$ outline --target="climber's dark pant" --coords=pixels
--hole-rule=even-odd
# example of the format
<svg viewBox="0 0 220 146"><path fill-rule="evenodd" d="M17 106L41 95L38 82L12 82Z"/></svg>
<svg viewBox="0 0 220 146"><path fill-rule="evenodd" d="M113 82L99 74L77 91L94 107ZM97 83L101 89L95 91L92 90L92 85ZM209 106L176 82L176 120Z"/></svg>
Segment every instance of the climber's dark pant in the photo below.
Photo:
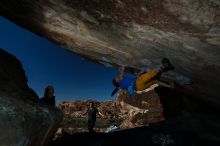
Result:
<svg viewBox="0 0 220 146"><path fill-rule="evenodd" d="M93 129L95 125L96 120L88 120L88 128L89 132L93 133L94 132L95 132Z"/></svg>

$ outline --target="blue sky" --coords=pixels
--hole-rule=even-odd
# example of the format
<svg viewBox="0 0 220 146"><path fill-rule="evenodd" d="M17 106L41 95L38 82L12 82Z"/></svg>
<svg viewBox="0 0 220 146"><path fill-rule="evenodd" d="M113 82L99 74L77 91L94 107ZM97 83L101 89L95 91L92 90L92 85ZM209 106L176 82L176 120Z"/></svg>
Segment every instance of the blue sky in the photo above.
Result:
<svg viewBox="0 0 220 146"><path fill-rule="evenodd" d="M46 39L36 35L16 25L4 18L0 16L0 48L2 48L8 52L16 56L22 63L28 78L28 83L31 88L41 97L43 94L44 88L48 85L54 85L56 93L55 94L58 102L65 100L69 100L84 99L92 98L98 100L104 100L113 98L110 95L113 89L112 80L113 77L118 74L118 71L83 59L64 49Z"/></svg>

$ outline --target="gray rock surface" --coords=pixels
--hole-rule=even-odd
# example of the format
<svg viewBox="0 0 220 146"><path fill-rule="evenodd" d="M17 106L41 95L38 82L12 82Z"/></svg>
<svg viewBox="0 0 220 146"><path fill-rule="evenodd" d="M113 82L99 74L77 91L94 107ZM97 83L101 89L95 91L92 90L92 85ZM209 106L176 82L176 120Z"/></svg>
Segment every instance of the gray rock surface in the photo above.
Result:
<svg viewBox="0 0 220 146"><path fill-rule="evenodd" d="M58 109L41 105L37 103L38 98L35 92L28 87L27 82L24 71L21 64L15 57L0 49L0 132L0 146L42 146L48 144L53 135L62 119L62 113Z"/></svg>

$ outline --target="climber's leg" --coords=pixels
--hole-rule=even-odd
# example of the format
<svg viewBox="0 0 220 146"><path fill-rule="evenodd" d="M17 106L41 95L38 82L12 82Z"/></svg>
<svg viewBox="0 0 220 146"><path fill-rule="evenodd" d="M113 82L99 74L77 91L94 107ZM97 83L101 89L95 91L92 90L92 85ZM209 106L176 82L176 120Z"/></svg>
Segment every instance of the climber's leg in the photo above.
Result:
<svg viewBox="0 0 220 146"><path fill-rule="evenodd" d="M157 69L154 69L150 70L150 71L139 76L136 81L136 91L140 91L144 90L148 88L152 85L158 82L156 78L157 72L158 72Z"/></svg>

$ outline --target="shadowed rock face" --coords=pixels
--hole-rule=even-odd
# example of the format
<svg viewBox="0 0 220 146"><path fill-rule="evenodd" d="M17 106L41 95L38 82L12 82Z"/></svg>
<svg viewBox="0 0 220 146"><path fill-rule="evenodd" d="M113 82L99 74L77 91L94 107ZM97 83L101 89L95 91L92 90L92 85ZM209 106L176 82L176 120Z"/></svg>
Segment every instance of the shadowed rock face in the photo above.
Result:
<svg viewBox="0 0 220 146"><path fill-rule="evenodd" d="M216 102L220 102L218 91L220 87L220 76L217 76L220 72L220 1L214 0L115 0L43 0L21 0L17 1L11 0L0 0L0 11L2 15L23 27L54 41L66 49L91 60L110 66L124 65L133 68L138 68L145 66L155 67L159 64L162 57L168 57L173 63L176 68L175 71L187 76L193 80L195 84L193 88L205 95L205 100L210 99Z"/></svg>
<svg viewBox="0 0 220 146"><path fill-rule="evenodd" d="M0 49L0 120L0 146L7 146L42 146L48 144L62 119L62 113L57 109L37 104L38 97L35 92L28 87L27 82L24 71L21 64L15 57Z"/></svg>

